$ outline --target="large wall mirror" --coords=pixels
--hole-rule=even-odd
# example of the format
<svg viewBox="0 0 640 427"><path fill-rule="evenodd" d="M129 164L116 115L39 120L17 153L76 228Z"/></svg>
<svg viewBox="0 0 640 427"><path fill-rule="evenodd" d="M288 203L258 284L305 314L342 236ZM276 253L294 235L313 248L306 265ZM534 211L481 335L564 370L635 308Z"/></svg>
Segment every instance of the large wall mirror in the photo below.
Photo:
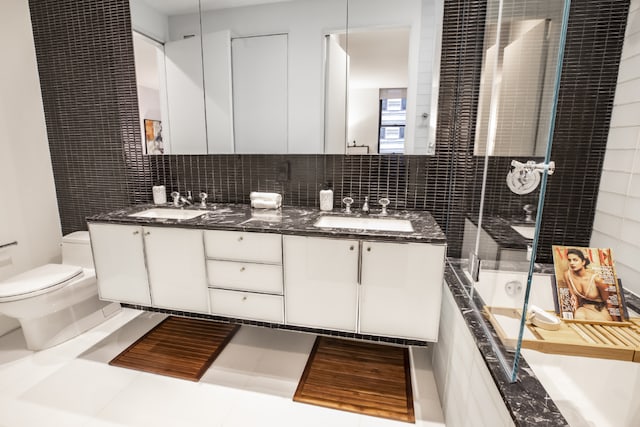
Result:
<svg viewBox="0 0 640 427"><path fill-rule="evenodd" d="M504 0L501 15L496 8L489 7L487 12L483 61L477 118L474 154L482 156L526 156L543 157L546 151L554 102L554 84L558 62L558 49L562 25L563 1L529 0L524 9L520 1Z"/></svg>
<svg viewBox="0 0 640 427"><path fill-rule="evenodd" d="M140 117L145 154L383 154L387 153L430 154L434 153L442 6L441 0L130 0L135 55Z"/></svg>

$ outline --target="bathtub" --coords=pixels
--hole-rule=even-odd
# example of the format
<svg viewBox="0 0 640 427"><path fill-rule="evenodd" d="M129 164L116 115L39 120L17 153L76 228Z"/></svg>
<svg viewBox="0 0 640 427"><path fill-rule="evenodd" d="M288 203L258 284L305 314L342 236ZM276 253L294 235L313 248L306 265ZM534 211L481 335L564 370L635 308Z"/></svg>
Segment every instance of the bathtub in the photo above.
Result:
<svg viewBox="0 0 640 427"><path fill-rule="evenodd" d="M640 363L541 353L533 350L523 349L521 354L554 401L571 426L576 427L590 426L597 427L636 427L640 425ZM527 276L526 272L487 271L481 271L479 279L474 288L482 298L486 305L497 307L511 307L522 308ZM533 278L529 302L545 310L554 310L553 291L549 275L536 274ZM516 336L519 325L519 320L501 322L500 323L511 336L515 330ZM532 336L525 327L525 338ZM639 315L630 311L631 316Z"/></svg>

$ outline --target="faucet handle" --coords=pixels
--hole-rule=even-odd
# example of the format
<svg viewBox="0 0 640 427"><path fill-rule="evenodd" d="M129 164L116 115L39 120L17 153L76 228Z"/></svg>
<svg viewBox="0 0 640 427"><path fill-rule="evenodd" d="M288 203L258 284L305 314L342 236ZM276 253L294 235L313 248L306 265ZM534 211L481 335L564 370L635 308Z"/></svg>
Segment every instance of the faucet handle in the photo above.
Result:
<svg viewBox="0 0 640 427"><path fill-rule="evenodd" d="M179 207L180 206L179 201L180 197L180 193L178 191L174 191L171 194L172 199L173 197L173 204L175 207Z"/></svg>
<svg viewBox="0 0 640 427"><path fill-rule="evenodd" d="M378 202L382 207L382 209L380 213L381 216L384 216L388 214L387 211L387 207L390 203L390 200L387 198L381 198Z"/></svg>
<svg viewBox="0 0 640 427"><path fill-rule="evenodd" d="M208 197L207 193L203 192L201 192L200 194L199 192L200 202L200 207L202 208L206 208L206 200Z"/></svg>
<svg viewBox="0 0 640 427"><path fill-rule="evenodd" d="M351 213L350 205L355 201L351 197L347 196L348 197L343 198L342 202L346 205L345 212L346 213Z"/></svg>
<svg viewBox="0 0 640 427"><path fill-rule="evenodd" d="M532 215L535 210L535 206L531 204L526 204L522 207L525 213L525 222L534 222L533 215Z"/></svg>

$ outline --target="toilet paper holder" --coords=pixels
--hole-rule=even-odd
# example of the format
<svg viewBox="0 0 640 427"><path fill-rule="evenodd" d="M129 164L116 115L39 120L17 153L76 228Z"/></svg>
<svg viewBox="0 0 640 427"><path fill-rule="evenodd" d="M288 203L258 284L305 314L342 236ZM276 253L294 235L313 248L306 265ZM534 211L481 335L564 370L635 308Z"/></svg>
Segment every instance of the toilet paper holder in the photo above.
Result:
<svg viewBox="0 0 640 427"><path fill-rule="evenodd" d="M1 249L15 245L18 245L18 243L17 241L13 241L5 244L0 244L0 249Z"/></svg>

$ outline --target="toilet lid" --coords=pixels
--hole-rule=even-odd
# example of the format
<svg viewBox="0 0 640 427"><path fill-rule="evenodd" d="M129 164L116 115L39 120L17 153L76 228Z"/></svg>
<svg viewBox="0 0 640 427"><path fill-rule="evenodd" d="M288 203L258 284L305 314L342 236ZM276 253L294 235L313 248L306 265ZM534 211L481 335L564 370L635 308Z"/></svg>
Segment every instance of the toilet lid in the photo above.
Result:
<svg viewBox="0 0 640 427"><path fill-rule="evenodd" d="M47 264L12 277L0 283L0 299L32 293L60 284L78 275L82 272L82 267L69 265L55 264Z"/></svg>

